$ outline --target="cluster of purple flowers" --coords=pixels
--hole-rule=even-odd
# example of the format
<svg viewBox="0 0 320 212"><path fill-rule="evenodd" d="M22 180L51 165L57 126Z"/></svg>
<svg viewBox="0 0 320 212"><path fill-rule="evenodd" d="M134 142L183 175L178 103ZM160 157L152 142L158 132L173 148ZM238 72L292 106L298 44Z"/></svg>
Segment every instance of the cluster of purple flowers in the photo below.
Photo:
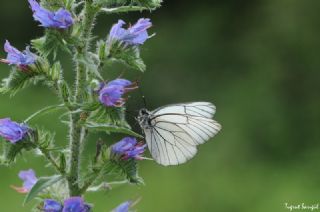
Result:
<svg viewBox="0 0 320 212"><path fill-rule="evenodd" d="M65 199L63 204L57 201L52 199L48 199L44 200L43 211L46 212L90 212L91 208L91 206L84 202L83 198L81 197L71 197L67 199Z"/></svg>
<svg viewBox="0 0 320 212"><path fill-rule="evenodd" d="M28 125L18 123L13 121L12 122L10 118L3 118L5 119L0 119L0 136L4 138L5 140L9 141L14 144L15 143L21 140L26 136L29 129L27 126Z"/></svg>
<svg viewBox="0 0 320 212"><path fill-rule="evenodd" d="M31 8L33 12L33 16L35 20L39 21L43 27L52 28L62 29L66 29L73 25L74 21L70 12L62 8L56 11L50 11L40 6L40 4L35 0L28 0ZM6 63L11 65L15 65L22 70L26 70L28 66L35 63L36 59L36 55L30 52L29 47L28 47L22 52L11 46L7 40L4 46L4 49L7 54L7 58L0 60L1 62Z"/></svg>
<svg viewBox="0 0 320 212"><path fill-rule="evenodd" d="M63 205L59 202L55 200L51 199L48 199L44 200L43 211L46 212L89 212L91 207L86 203L84 201L81 197L71 197L65 200ZM34 170L30 169L28 170L20 171L18 176L23 182L23 186L21 187L12 186L17 192L22 193L28 193L36 183L38 180L34 171Z"/></svg>
<svg viewBox="0 0 320 212"><path fill-rule="evenodd" d="M127 29L124 29L123 26L126 23L122 20L119 20L117 24L113 25L113 26L110 31L109 38L107 43L111 44L114 40L123 42L128 45L142 45L149 37L149 36L146 30L152 26L150 19L149 19L142 18L137 21L137 23Z"/></svg>
<svg viewBox="0 0 320 212"><path fill-rule="evenodd" d="M152 26L150 19L140 18L135 25L125 28L123 27L126 23L120 19L111 29L107 43L110 46L115 40L126 46L138 46L143 44L149 37L147 30ZM28 0L35 20L40 22L41 26L48 28L54 28L60 30L67 29L75 23L71 13L67 10L63 8L53 11L44 8L35 0ZM100 87L98 91L99 101L104 105L110 107L120 107L124 105L126 100L123 96L128 92L138 88L137 83L124 79L119 78L106 83L101 83ZM141 160L147 144L137 142L136 138L130 137L126 137L115 144L111 146L111 150L112 156L122 160L132 159ZM21 70L32 70L28 67L35 64L38 56L33 54L30 50L28 45L25 50L21 51L14 47L7 40L4 45L4 49L7 54L6 59L0 59L0 62L16 66ZM70 197L62 203L53 199L45 199L43 203L43 212L90 212L91 206L86 203L82 197ZM9 118L0 119L0 136L13 144L22 140L26 137L30 129L26 124L14 122ZM38 180L33 169L25 170L19 172L19 178L24 182L21 187L12 186L18 193L29 193ZM131 200L121 204L112 211L116 212L128 212L132 204Z"/></svg>
<svg viewBox="0 0 320 212"><path fill-rule="evenodd" d="M107 83L101 83L99 91L99 101L106 106L117 107L123 106L123 103L124 105L126 99L122 97L124 94L132 90L137 88L137 87L136 83L132 83L131 81L124 79L117 79L111 81Z"/></svg>
<svg viewBox="0 0 320 212"><path fill-rule="evenodd" d="M142 159L142 154L144 153L146 146L146 144L140 143L137 142L136 138L132 137L126 137L124 138L118 142L116 144L112 145L111 150L112 154L116 156L118 158L120 158L124 160L132 158L134 159L138 159L138 160Z"/></svg>

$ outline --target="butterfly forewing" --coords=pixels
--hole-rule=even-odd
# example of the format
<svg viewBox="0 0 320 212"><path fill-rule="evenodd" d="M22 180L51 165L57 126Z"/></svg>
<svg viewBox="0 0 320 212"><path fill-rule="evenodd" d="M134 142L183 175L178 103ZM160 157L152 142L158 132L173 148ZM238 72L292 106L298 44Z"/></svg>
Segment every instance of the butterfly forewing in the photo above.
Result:
<svg viewBox="0 0 320 212"><path fill-rule="evenodd" d="M165 106L157 109L151 112L148 117L149 126L142 126L147 144L152 156L157 163L167 166L168 165L176 165L184 163L190 159L196 154L197 150L196 146L205 142L217 134L221 128L220 124L213 120L212 118L215 112L215 107L213 104L206 102L192 102L194 103L178 104Z"/></svg>

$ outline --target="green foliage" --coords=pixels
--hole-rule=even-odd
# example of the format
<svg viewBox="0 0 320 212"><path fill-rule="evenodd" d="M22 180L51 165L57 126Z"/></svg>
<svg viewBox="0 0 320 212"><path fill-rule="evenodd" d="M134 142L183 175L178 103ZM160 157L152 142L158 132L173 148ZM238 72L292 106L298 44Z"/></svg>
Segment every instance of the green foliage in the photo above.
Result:
<svg viewBox="0 0 320 212"><path fill-rule="evenodd" d="M47 29L45 30L45 34L43 37L36 39L32 40L31 43L33 48L36 49L39 54L44 57L48 57L51 53L52 54L54 59L55 59L57 55L59 50L61 50L70 54L72 54L70 48L69 48L72 43L77 41L73 41L71 37L67 40L68 35L68 31L59 31L52 29Z"/></svg>
<svg viewBox="0 0 320 212"><path fill-rule="evenodd" d="M110 41L111 43L105 47L105 52L106 58L113 61L120 62L133 69L143 72L146 70L146 66L143 61L140 55L140 52L139 47L135 46L129 46L121 42L115 41ZM101 48L104 48L103 44L102 46L101 44Z"/></svg>
<svg viewBox="0 0 320 212"><path fill-rule="evenodd" d="M125 127L129 127L129 126L125 119L125 108L115 107L105 107L104 105L100 104L98 108L94 111L91 114L88 118L87 117L86 123L92 123L109 124L114 126Z"/></svg>
<svg viewBox="0 0 320 212"><path fill-rule="evenodd" d="M20 90L29 86L29 85L33 85L45 79L44 75L39 75L35 73L24 72L16 69L17 68L13 68L8 78L4 78L1 83L0 93L10 93L12 97L13 96Z"/></svg>
<svg viewBox="0 0 320 212"><path fill-rule="evenodd" d="M155 9L161 6L162 0L132 0L132 3L141 6L151 9Z"/></svg>
<svg viewBox="0 0 320 212"><path fill-rule="evenodd" d="M89 80L98 78L99 79L103 81L103 78L99 72L99 69L100 61L97 55L96 55L92 53L88 53L88 55L86 56L81 55L77 55L77 58L78 62L86 66L88 71L89 79Z"/></svg>
<svg viewBox="0 0 320 212"><path fill-rule="evenodd" d="M62 104L58 105L49 106L39 110L28 117L25 121L25 123L29 122L30 121L36 117L42 115L49 113L51 113L57 110L64 108L64 105Z"/></svg>
<svg viewBox="0 0 320 212"><path fill-rule="evenodd" d="M122 133L138 137L142 137L142 136L132 131L130 125L126 122L125 117L125 109L123 108L106 107L98 103L92 103L91 105L87 105L82 108L82 109L86 109L88 111L93 111L84 123L84 126L90 130L97 131L102 131L108 134L111 133Z"/></svg>
<svg viewBox="0 0 320 212"><path fill-rule="evenodd" d="M47 9L52 10L50 11L55 11L59 9L60 8L64 8L66 4L66 0L42 0L41 3L41 5Z"/></svg>
<svg viewBox="0 0 320 212"><path fill-rule="evenodd" d="M22 154L23 149L24 150L28 151L34 149L35 147L35 146L30 140L30 136L26 136L23 140L19 141L14 144L11 143L7 141L6 146L5 159L6 163L10 164L11 163L15 161L18 155Z"/></svg>
<svg viewBox="0 0 320 212"><path fill-rule="evenodd" d="M59 166L61 170L66 170L67 165L65 155L63 152L60 152L59 159Z"/></svg>
<svg viewBox="0 0 320 212"><path fill-rule="evenodd" d="M133 159L127 159L125 160L122 159L118 160L111 160L111 166L105 169L105 173L106 172L110 175L122 175L127 178L130 183L137 184L142 184L144 183L142 178L138 176L138 165L137 160Z"/></svg>
<svg viewBox="0 0 320 212"><path fill-rule="evenodd" d="M43 129L38 129L34 130L34 141L33 141L37 147L38 148L43 151L45 151L43 150L50 151L56 149L54 148L55 134Z"/></svg>
<svg viewBox="0 0 320 212"><path fill-rule="evenodd" d="M121 133L137 137L143 138L143 136L142 136L137 133L136 133L129 128L124 127L120 127L108 124L104 124L94 123L87 122L85 126L90 130L101 131L108 133L106 134L113 133Z"/></svg>
<svg viewBox="0 0 320 212"><path fill-rule="evenodd" d="M70 196L81 196L92 183L97 179L105 182L105 176L112 177L125 178L127 182L135 184L144 183L138 175L138 165L137 160L120 158L110 154L110 150L101 144L97 150L96 156L84 178L80 174L82 147L88 134L93 131L102 131L106 133L119 133L144 138L133 131L126 120L124 107L106 107L99 102L96 87L105 81L100 73L105 64L119 62L133 69L143 72L147 69L140 55L139 47L127 45L121 42L115 41L110 42L103 40L98 42L96 52L91 52L91 44L95 38L91 35L97 14L102 11L109 13L150 10L160 6L161 0L90 0L86 1L66 0L40 0L41 6L54 12L60 8L65 8L70 11L75 21L73 26L67 29L46 28L43 36L31 41L32 48L37 52L36 62L30 65L22 66L17 66L10 72L9 76L1 82L0 93L8 93L12 95L32 84L42 83L54 90L61 102L57 105L49 106L39 110L27 118L24 122L29 124L34 118L63 108L68 110L65 114L69 115L68 125L69 129L70 146L63 151L56 152L60 149L55 146L55 134L37 127L29 130L28 136L14 144L8 142L4 143L0 160L0 164L9 164L15 160L17 156L25 150L34 150L46 159L59 174L49 177L40 177L26 197L24 203L28 202L38 196L42 202L44 198L52 197L61 201ZM76 74L74 86L70 85L64 78L62 64L56 60L58 54L62 51L67 52L73 63ZM43 205L39 204L37 210L42 210ZM54 187L60 187L56 184L64 185L55 191ZM58 198L50 194L59 193ZM82 178L86 180L82 186Z"/></svg>
<svg viewBox="0 0 320 212"><path fill-rule="evenodd" d="M53 175L55 176L45 177L40 177L36 183L29 192L25 198L23 204L25 204L27 203L36 197L47 188L53 185L64 178L63 176L59 175Z"/></svg>
<svg viewBox="0 0 320 212"><path fill-rule="evenodd" d="M59 92L58 94L59 96L67 107L71 106L69 102L71 101L70 96L71 98L71 92L69 86L65 80L58 80L57 84Z"/></svg>
<svg viewBox="0 0 320 212"><path fill-rule="evenodd" d="M57 81L60 77L61 67L60 63L56 62L51 68L47 60L38 57L36 63L28 67L22 68L13 67L8 77L2 80L0 89L0 93L9 93L12 97L19 91L31 85L34 85L40 82L43 82L51 88L56 80Z"/></svg>
<svg viewBox="0 0 320 212"><path fill-rule="evenodd" d="M162 0L96 0L96 3L103 6L107 8L113 8L108 12L120 12L137 11L146 9L153 10L158 8L161 6Z"/></svg>

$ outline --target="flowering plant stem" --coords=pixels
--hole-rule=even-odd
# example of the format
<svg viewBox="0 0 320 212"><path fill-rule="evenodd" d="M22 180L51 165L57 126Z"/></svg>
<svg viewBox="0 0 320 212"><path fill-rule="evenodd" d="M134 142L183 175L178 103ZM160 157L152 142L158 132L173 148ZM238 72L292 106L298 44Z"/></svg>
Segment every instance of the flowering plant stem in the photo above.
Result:
<svg viewBox="0 0 320 212"><path fill-rule="evenodd" d="M96 44L96 50L92 52L91 44L94 39L92 32L98 13L119 13L132 11L153 10L160 6L161 0L139 0L123 1L95 0L28 0L34 18L42 27L46 28L44 36L31 41L31 51L28 45L24 51L19 51L6 40L4 48L8 58L0 60L0 62L15 66L9 76L0 83L0 93L9 93L13 95L20 90L30 85L42 82L54 91L61 101L60 104L48 106L39 110L20 123L13 121L9 118L0 119L0 138L9 142L0 151L0 164L7 165L14 162L19 155L26 151L39 151L55 170L58 174L37 178L35 171L31 169L19 172L19 176L23 183L22 187L12 187L18 192L26 194L24 204L36 198L38 199L36 211L76 211L87 212L91 211L92 205L85 202L83 196L87 191L96 192L110 188L110 184L143 184L143 180L138 173L138 160L142 160L146 145L136 140L142 136L133 131L127 121L125 115L126 94L138 88L137 83L124 78L117 78L106 82L103 75L99 72L104 71L104 64L120 63L128 67L142 72L147 69L140 55L140 46L150 38L147 30L153 25L149 18L140 18L133 26L125 27L126 22L120 19L112 26L106 39L99 40ZM59 148L55 147L55 133L33 125L29 122L39 116L60 109L68 110L61 117L68 115L68 147ZM128 135L112 145L102 140L97 143L95 156L89 164L87 169L83 168L81 160L85 141L89 134L94 132L117 133ZM63 64L56 57L61 50L71 54L75 77L72 91L68 82L64 78ZM119 205L115 211L127 210L135 204L129 201ZM64 117L61 122L66 123ZM117 179L126 179L121 182Z"/></svg>
<svg viewBox="0 0 320 212"><path fill-rule="evenodd" d="M75 69L76 69L75 97L74 102L79 104L82 103L85 86L86 76L86 67L83 63L78 61L78 57L85 58L87 50L90 45L90 37L93 25L97 12L91 0L86 0L84 12L83 17L84 17L82 33L80 37L83 42L76 50L76 55L74 58L74 62L76 65ZM70 146L71 150L70 163L70 169L68 175L68 184L69 188L70 196L79 196L83 193L80 188L79 183L80 156L82 147L86 132L84 128L80 125L81 117L80 119L81 114L77 113L70 115Z"/></svg>

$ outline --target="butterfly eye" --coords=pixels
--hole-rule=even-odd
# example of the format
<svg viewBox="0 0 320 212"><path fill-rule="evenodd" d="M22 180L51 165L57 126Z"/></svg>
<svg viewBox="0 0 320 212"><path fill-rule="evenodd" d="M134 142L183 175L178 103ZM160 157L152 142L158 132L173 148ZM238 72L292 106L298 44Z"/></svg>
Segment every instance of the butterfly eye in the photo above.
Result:
<svg viewBox="0 0 320 212"><path fill-rule="evenodd" d="M140 112L141 115L147 115L148 113L146 109L141 109Z"/></svg>

